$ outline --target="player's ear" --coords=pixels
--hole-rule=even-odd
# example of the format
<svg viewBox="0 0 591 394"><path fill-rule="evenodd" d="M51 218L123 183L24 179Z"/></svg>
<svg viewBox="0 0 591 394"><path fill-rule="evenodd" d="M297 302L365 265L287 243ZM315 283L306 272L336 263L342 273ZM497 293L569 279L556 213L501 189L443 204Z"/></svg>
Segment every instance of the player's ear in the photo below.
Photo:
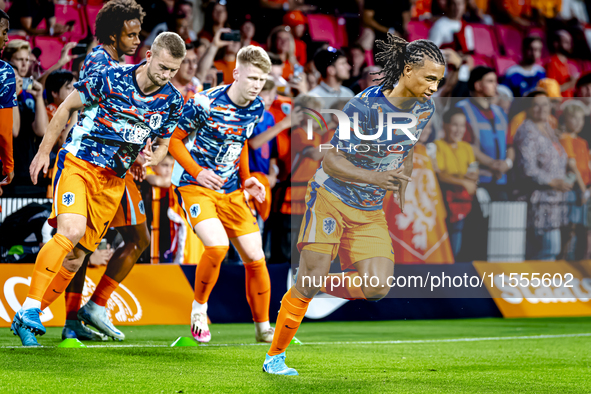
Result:
<svg viewBox="0 0 591 394"><path fill-rule="evenodd" d="M413 70L413 69L412 65L408 64L406 64L403 69L404 76L408 77L409 79L412 74Z"/></svg>
<svg viewBox="0 0 591 394"><path fill-rule="evenodd" d="M233 76L234 80L238 80L239 76L239 67L236 67L233 71Z"/></svg>
<svg viewBox="0 0 591 394"><path fill-rule="evenodd" d="M117 38L118 38L116 34L113 34L109 36L110 39L113 43L113 45L117 44Z"/></svg>

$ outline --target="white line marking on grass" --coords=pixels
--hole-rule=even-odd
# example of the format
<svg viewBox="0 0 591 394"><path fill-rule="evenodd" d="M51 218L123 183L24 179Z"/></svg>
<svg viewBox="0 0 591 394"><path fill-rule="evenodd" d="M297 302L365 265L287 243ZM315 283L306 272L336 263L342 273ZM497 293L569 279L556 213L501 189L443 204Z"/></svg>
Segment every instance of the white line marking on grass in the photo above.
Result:
<svg viewBox="0 0 591 394"><path fill-rule="evenodd" d="M591 333L578 333L574 334L539 335L523 336L511 336L489 337L458 338L442 339L406 340L380 341L349 341L327 342L305 342L301 345L353 345L398 344L419 344L442 343L465 342L491 341L512 340L549 339L558 338L591 337ZM167 348L171 345L141 344L121 344L119 345L87 345L87 348L100 348L104 349L109 348ZM199 347L221 347L244 346L269 346L269 343L248 343L218 344L199 344ZM31 347L15 346L0 346L0 349L26 349ZM37 348L57 348L57 346L41 346Z"/></svg>

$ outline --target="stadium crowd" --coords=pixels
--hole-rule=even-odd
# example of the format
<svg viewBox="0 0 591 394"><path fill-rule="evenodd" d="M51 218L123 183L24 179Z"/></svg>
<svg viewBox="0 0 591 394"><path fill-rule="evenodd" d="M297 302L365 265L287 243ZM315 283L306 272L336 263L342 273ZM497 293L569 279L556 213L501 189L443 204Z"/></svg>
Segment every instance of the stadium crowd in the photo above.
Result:
<svg viewBox="0 0 591 394"><path fill-rule="evenodd" d="M419 143L430 159L429 168L435 172L453 257L459 262L481 258L482 241L486 244L486 227L482 212L490 201L526 201L528 205L526 259L540 260L591 258L591 229L588 216L591 176L589 149L591 134L591 33L586 0L401 0L394 2L367 0L321 1L322 5L298 0L221 0L195 3L188 0L137 0L145 12L139 36L128 38L136 53L125 58L126 63L140 63L159 32L174 31L186 41L187 55L172 82L187 100L199 92L223 84L232 84L237 52L245 45L263 46L272 61L272 70L261 94L267 111L249 141L251 171L268 190L264 204L251 199L263 236L266 259L274 264L289 261L297 251L294 246L305 209L306 184L321 163L324 154L316 148L330 140L336 123L328 121L329 129L315 129L314 140L307 140L302 109L342 108L350 98L373 84L382 67L374 58L375 42L394 34L409 40L429 39L442 48L447 62L446 76L437 93L437 113ZM11 18L7 41L0 58L12 65L16 81L17 105L12 111L12 136L2 135L0 154L3 167L2 197L51 197L51 172L34 186L28 170L51 118L79 79L82 62L98 43L92 32L101 1L0 0L0 7ZM174 160L171 156L140 176L152 245L139 262L197 263L202 246L188 225L170 182ZM74 113L56 145L53 160L77 118ZM111 256L109 247L97 250L94 264L104 264ZM240 263L240 256L231 248L226 262Z"/></svg>

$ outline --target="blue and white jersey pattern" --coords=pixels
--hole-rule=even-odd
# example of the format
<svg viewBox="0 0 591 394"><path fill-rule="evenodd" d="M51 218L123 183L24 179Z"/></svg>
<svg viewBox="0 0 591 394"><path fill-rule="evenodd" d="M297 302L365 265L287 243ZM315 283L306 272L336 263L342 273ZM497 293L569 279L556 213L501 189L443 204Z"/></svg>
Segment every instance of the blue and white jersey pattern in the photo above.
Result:
<svg viewBox="0 0 591 394"><path fill-rule="evenodd" d="M387 138L387 113L413 114L417 119L417 125L406 130L418 140L423 129L435 111L433 100L430 99L422 103L417 100L409 110L403 110L396 107L383 95L380 86L372 86L360 93L346 104L343 110L350 120L350 139L340 139L341 130L337 129L330 143L340 151L344 151L349 161L357 167L372 171L382 172L399 168L410 151L416 143L407 136L402 129L393 129L391 140ZM323 187L349 206L363 210L380 210L386 190L372 184L350 182L328 176L321 165L314 176L311 185L314 190L319 187ZM357 114L359 132L365 136L376 135L379 131L379 127L383 125L383 132L377 140L362 140L353 132L355 114ZM394 118L392 123L405 124L412 122L410 118L398 119Z"/></svg>
<svg viewBox="0 0 591 394"><path fill-rule="evenodd" d="M141 65L105 68L101 73L96 73L78 82L74 86L78 91L84 107L77 124L70 133L64 145L65 149L79 158L101 167L113 169L118 176L123 177L149 138L153 141L158 137L166 139L170 138L182 113L183 97L170 82L151 95L144 95L138 87L135 75Z"/></svg>
<svg viewBox="0 0 591 394"><path fill-rule="evenodd" d="M0 60L0 109L16 107L17 106L16 85L15 73L13 67L8 63Z"/></svg>
<svg viewBox="0 0 591 394"><path fill-rule="evenodd" d="M121 64L113 58L103 47L104 46L100 45L93 48L92 52L87 55L83 63L80 73L80 80L84 79L96 73L100 73L107 67L119 66Z"/></svg>
<svg viewBox="0 0 591 394"><path fill-rule="evenodd" d="M232 102L228 96L227 91L231 85L224 85L197 94L185 104L178 128L188 134L184 141L186 147L197 164L205 169L212 170L223 179L224 184L218 192L225 193L230 193L240 188L240 181L238 172L241 153L245 143L252 136L256 124L262 120L265 108L262 99L258 97L245 107L238 106ZM175 161L172 178L172 182L175 186L198 185L196 180Z"/></svg>

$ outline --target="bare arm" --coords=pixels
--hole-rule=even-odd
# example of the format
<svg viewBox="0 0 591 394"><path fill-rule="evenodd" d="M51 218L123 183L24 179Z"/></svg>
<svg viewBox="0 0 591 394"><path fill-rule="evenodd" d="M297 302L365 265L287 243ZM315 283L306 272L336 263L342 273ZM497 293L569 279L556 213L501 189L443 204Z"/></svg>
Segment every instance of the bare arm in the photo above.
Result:
<svg viewBox="0 0 591 394"><path fill-rule="evenodd" d="M56 141L59 137L67 122L73 113L83 108L83 105L78 91L74 90L58 108L47 129L44 135L38 151L30 166L30 173L33 184L37 184L37 178L39 171L43 169L44 174L47 174L49 163L49 155ZM45 116L47 120L47 115L44 109Z"/></svg>
<svg viewBox="0 0 591 394"><path fill-rule="evenodd" d="M211 68L214 62L215 57L219 49L229 44L229 41L222 41L220 37L222 33L231 31L231 29L226 28L222 28L217 31L215 35L212 42L203 56L199 62L197 71L196 76L200 81L204 81L206 77L207 73Z"/></svg>
<svg viewBox="0 0 591 394"><path fill-rule="evenodd" d="M47 70L41 76L38 81L45 87L45 82L47 78L52 72L60 69L72 60L71 56L69 55L69 51L78 44L75 42L70 42L63 47L61 51L60 58L57 63L52 66Z"/></svg>
<svg viewBox="0 0 591 394"><path fill-rule="evenodd" d="M43 87L39 82L35 81L33 87L32 93L35 98L35 119L32 125L33 130L35 134L40 137L43 137L48 126L48 117L43 96Z"/></svg>
<svg viewBox="0 0 591 394"><path fill-rule="evenodd" d="M290 126L291 118L288 114L284 119L260 134L248 140L248 144L249 148L254 150L258 149L266 143L274 138L282 131Z"/></svg>
<svg viewBox="0 0 591 394"><path fill-rule="evenodd" d="M12 110L13 110L13 121L12 126L13 138L19 137L18 136L20 132L20 114L18 106L14 106Z"/></svg>
<svg viewBox="0 0 591 394"><path fill-rule="evenodd" d="M386 27L378 23L374 18L375 14L375 10L364 10L362 16L362 21L365 26L384 33L388 33L389 27Z"/></svg>
<svg viewBox="0 0 591 394"><path fill-rule="evenodd" d="M147 175L145 179L152 186L158 187L167 188L171 186L171 177L166 177L159 175Z"/></svg>
<svg viewBox="0 0 591 394"><path fill-rule="evenodd" d="M480 150L479 143L475 144L472 144L472 149L473 147L474 154L478 162L486 167L493 169L494 163L495 165L495 160L484 153Z"/></svg>
<svg viewBox="0 0 591 394"><path fill-rule="evenodd" d="M170 140L170 138L164 139L159 137L154 140L154 146L155 144L157 149L153 150L151 159L146 158L146 163L144 163L144 167L156 165L162 161L167 154ZM146 144L146 148L151 148L150 144Z"/></svg>

